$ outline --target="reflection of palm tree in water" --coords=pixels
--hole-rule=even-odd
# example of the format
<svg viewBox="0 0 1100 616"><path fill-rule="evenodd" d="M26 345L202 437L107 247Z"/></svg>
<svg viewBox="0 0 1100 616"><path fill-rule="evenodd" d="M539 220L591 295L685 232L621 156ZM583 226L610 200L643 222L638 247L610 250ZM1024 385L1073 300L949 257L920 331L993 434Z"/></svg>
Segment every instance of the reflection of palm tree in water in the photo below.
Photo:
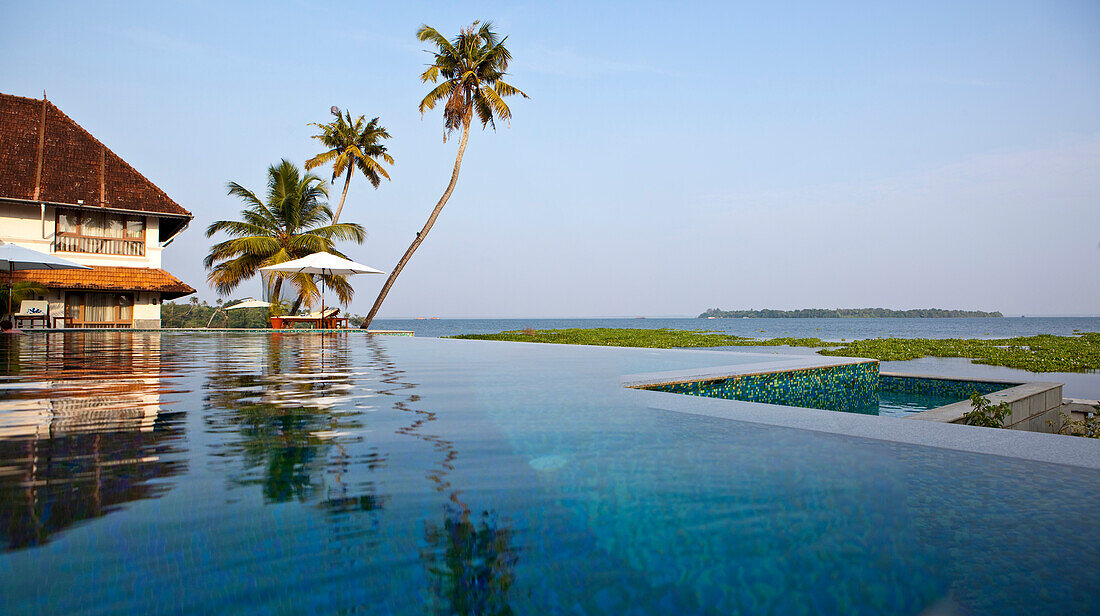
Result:
<svg viewBox="0 0 1100 616"><path fill-rule="evenodd" d="M447 493L449 504L444 507L443 524L427 524L425 530L425 537L430 547L420 553L430 573L432 596L429 611L441 614L505 616L514 613L508 602L508 593L513 582L518 553L512 545L513 531L504 525L489 511L483 511L475 521L469 507L461 498L461 490L454 488L448 478L459 455L454 443L437 435L423 432L429 424L437 420L437 413L412 407L421 399L416 393L393 403L393 408L415 415L412 423L395 431L400 434L416 438L430 444L443 458L426 475L438 493ZM418 385L402 380L404 373L389 359L381 345L372 340L368 342L375 365L384 372L381 381L393 388L378 390L381 395L399 396L406 390L414 389Z"/></svg>
<svg viewBox="0 0 1100 616"><path fill-rule="evenodd" d="M230 480L239 485L262 484L265 499L272 502L312 500L318 487L315 477L332 477L336 486L326 486L321 501L325 507L330 499L335 509L343 509L353 500L361 507L375 508L381 501L374 493L350 497L342 479L350 464L350 457L341 439L348 431L360 427L357 420L337 411L347 400L346 393L352 389L346 336L329 339L302 334L283 339L279 334L251 347L232 337L233 351L217 352L208 375L206 400L208 407L229 411L208 414L206 421L209 430L216 432L233 432L236 436L220 448L219 457L242 460L246 476ZM373 451L367 458L370 469L382 464L384 457ZM247 476L263 467L263 476L258 479ZM336 451L335 460L329 460L329 452ZM282 348L289 341L290 349Z"/></svg>

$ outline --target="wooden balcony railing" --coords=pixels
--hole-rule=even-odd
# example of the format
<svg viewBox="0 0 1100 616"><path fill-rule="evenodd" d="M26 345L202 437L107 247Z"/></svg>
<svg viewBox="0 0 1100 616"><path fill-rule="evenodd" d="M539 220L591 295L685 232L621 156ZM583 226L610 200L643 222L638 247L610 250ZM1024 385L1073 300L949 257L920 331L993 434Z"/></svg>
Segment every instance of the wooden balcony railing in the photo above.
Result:
<svg viewBox="0 0 1100 616"><path fill-rule="evenodd" d="M110 238L87 236L65 235L58 234L55 239L54 250L58 252L72 252L132 256L145 256L145 240L140 238L135 239L127 238Z"/></svg>

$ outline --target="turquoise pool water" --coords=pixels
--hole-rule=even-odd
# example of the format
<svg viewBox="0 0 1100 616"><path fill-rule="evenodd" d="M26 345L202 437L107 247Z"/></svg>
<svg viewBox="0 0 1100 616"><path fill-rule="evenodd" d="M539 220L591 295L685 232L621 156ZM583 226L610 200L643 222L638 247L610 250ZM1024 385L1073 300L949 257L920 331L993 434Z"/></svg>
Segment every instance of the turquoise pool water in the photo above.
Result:
<svg viewBox="0 0 1100 616"><path fill-rule="evenodd" d="M200 613L597 614L916 614L935 608L961 614L1094 614L1100 607L1096 586L1082 573L1100 568L1100 528L1086 523L1100 506L1100 473L1086 469L695 416L652 409L619 384L620 375L715 365L713 354L331 335L213 335L95 332L6 339L0 357L0 614Z"/></svg>

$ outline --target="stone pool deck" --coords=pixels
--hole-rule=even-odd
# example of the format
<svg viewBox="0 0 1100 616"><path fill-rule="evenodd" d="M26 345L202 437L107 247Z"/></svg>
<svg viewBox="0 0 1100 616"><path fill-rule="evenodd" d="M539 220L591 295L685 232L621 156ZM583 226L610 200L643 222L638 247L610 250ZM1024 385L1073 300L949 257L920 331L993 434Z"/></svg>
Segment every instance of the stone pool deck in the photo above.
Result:
<svg viewBox="0 0 1100 616"><path fill-rule="evenodd" d="M803 356L778 358L773 355L756 354L762 361L697 369L666 371L624 375L620 381L638 403L662 410L835 434L1076 466L1100 470L1100 440L1028 431L1033 422L1044 422L1062 406L1061 383L1006 383L1007 389L985 396L993 402L1007 401L1014 410L1007 427L1016 429L994 429L957 424L959 409L969 410L969 401L938 408L905 419L682 394L646 389L657 386L719 380L739 376L835 367L877 361L865 359ZM928 375L911 375L931 379Z"/></svg>

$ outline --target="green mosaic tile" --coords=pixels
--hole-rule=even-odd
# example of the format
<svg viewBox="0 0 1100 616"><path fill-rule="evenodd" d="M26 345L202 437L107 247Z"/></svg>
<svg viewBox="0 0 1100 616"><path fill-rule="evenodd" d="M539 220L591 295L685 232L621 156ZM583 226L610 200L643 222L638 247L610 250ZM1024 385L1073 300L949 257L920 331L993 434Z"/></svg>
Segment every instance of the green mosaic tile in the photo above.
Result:
<svg viewBox="0 0 1100 616"><path fill-rule="evenodd" d="M652 390L763 403L852 412L865 412L878 406L879 362L865 362L853 364L763 374L743 375L723 379L651 386L646 388Z"/></svg>

